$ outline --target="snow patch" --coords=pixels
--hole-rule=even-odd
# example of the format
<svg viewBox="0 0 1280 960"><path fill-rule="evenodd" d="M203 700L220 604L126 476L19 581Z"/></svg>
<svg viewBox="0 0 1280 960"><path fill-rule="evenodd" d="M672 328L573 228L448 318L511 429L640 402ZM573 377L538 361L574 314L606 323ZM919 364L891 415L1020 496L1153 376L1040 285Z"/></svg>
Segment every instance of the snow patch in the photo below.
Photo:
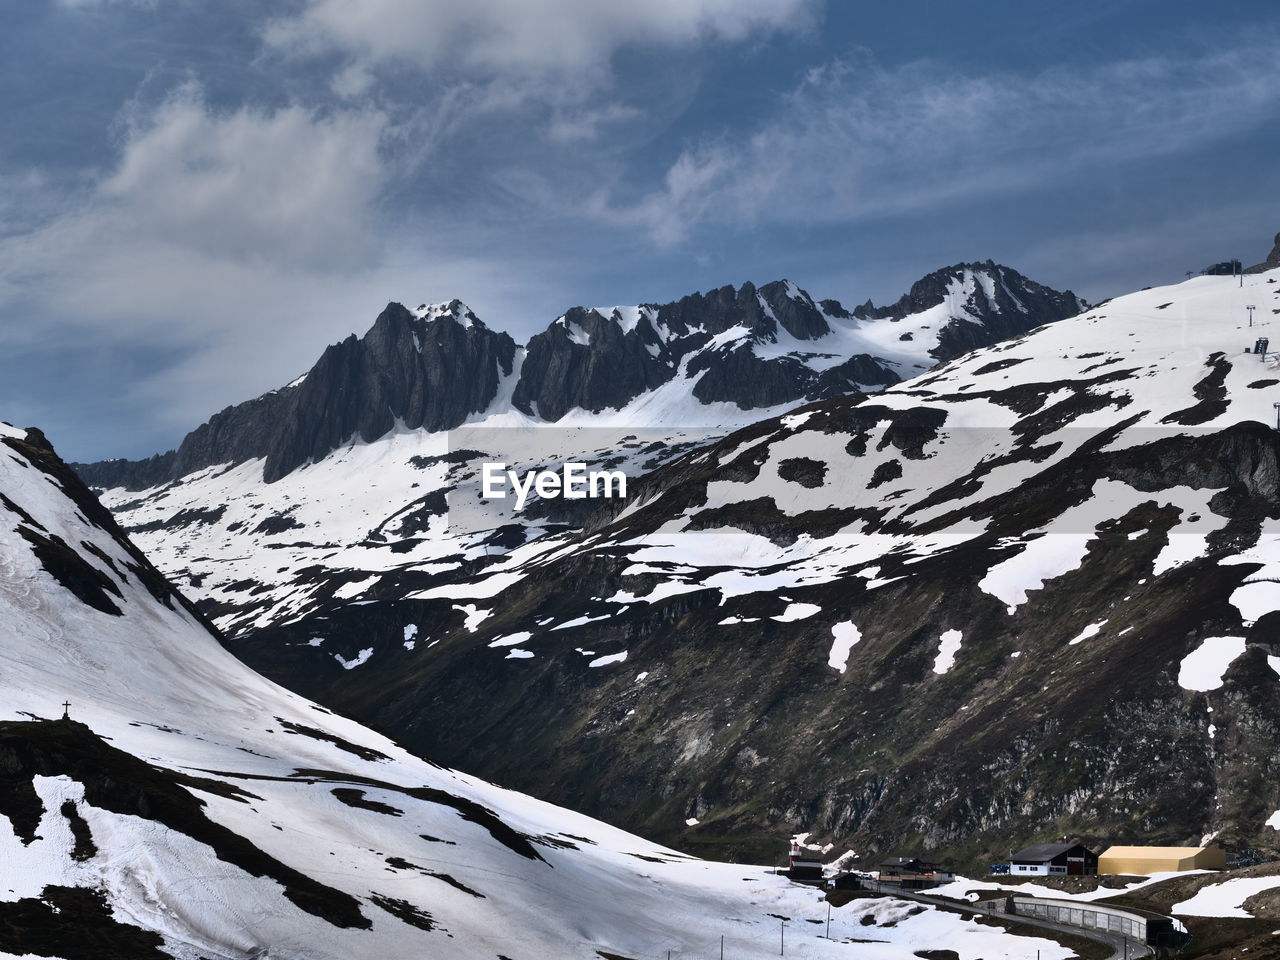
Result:
<svg viewBox="0 0 1280 960"><path fill-rule="evenodd" d="M374 652L372 647L368 647L360 650L357 656L349 660L338 654L333 655L336 661L346 670L350 670L362 665L368 661Z"/></svg>
<svg viewBox="0 0 1280 960"><path fill-rule="evenodd" d="M962 637L961 631L952 629L945 632L941 635L939 649L932 670L936 674L945 674L953 667L956 655L960 649Z"/></svg>
<svg viewBox="0 0 1280 960"><path fill-rule="evenodd" d="M523 631L497 638L489 643L488 647L493 648L510 647L532 638L532 633L527 631Z"/></svg>
<svg viewBox="0 0 1280 960"><path fill-rule="evenodd" d="M774 621L783 622L792 622L808 618L822 611L821 606L808 603L794 603L789 604L785 611L780 615L771 617Z"/></svg>
<svg viewBox="0 0 1280 960"><path fill-rule="evenodd" d="M492 614L492 610L484 610L473 604L454 604L452 608L465 614L464 627L467 631L472 633L476 632L480 624Z"/></svg>
<svg viewBox="0 0 1280 960"><path fill-rule="evenodd" d="M1203 640L1199 647L1182 660L1179 671L1178 682L1183 689L1204 692L1218 689L1223 685L1225 672L1234 661L1245 652L1246 644L1243 637L1211 637Z"/></svg>
<svg viewBox="0 0 1280 960"><path fill-rule="evenodd" d="M1215 917L1252 918L1252 914L1243 909L1243 904L1252 896L1280 886L1280 876L1236 878L1203 887L1191 898L1174 905L1171 909L1172 913L1190 916Z"/></svg>
<svg viewBox="0 0 1280 960"><path fill-rule="evenodd" d="M1096 623L1090 624L1083 629L1080 634L1070 641L1068 645L1076 645L1099 634L1103 625L1108 621L1105 619Z"/></svg>
<svg viewBox="0 0 1280 960"><path fill-rule="evenodd" d="M833 640L829 653L828 665L841 673L845 672L849 655L853 646L861 640L860 630L851 622L843 622L833 625L831 629Z"/></svg>
<svg viewBox="0 0 1280 960"><path fill-rule="evenodd" d="M593 668L624 662L627 658L629 652L625 650L619 653L597 657L588 663L588 667Z"/></svg>

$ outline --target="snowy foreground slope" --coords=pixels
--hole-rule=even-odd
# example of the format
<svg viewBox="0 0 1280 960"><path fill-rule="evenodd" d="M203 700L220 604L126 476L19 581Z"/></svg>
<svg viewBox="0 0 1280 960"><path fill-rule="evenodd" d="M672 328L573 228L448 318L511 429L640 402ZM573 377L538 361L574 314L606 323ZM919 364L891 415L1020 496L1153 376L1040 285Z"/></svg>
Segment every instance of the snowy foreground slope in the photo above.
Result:
<svg viewBox="0 0 1280 960"><path fill-rule="evenodd" d="M831 398L749 427L653 471L626 510L594 516L584 531L540 538L458 582L425 586L404 599L336 609L233 642L249 662L452 763L468 762L489 777L682 845L760 843L780 829L804 830L873 857L922 847L971 863L1070 832L1118 843L1198 844L1215 834L1235 848L1280 849L1280 531L1277 357L1250 352L1257 336L1280 335L1280 270L1244 277L1207 277L1124 296L1006 343L971 353L876 395ZM519 721L540 733L516 748L495 732Z"/></svg>
<svg viewBox="0 0 1280 960"><path fill-rule="evenodd" d="M850 935L879 942L857 944L858 957L907 958L917 949L946 947L965 957L1066 957L1055 943L1000 935L954 914L923 912L889 900L861 901L837 911L830 942L807 920L825 916L813 894L755 868L697 861L589 819L414 758L392 742L266 681L235 660L131 544L39 435L0 426L0 955L61 957L482 958L634 957L709 956L725 934L728 957L773 956L780 914L792 919L786 936L796 956L846 957ZM59 720L66 699L72 719Z"/></svg>

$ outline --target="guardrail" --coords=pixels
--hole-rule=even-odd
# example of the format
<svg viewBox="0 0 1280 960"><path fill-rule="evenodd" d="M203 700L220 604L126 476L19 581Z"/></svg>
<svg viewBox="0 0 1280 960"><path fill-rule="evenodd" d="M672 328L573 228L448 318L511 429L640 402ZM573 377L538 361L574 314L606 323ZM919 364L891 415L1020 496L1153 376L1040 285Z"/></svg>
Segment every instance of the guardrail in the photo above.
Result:
<svg viewBox="0 0 1280 960"><path fill-rule="evenodd" d="M1084 901L1072 901L1014 895L1007 899L1007 912L1016 915L1033 917L1071 926L1082 927L1138 941L1152 946L1176 948L1185 944L1189 938L1184 926L1173 918L1159 914Z"/></svg>

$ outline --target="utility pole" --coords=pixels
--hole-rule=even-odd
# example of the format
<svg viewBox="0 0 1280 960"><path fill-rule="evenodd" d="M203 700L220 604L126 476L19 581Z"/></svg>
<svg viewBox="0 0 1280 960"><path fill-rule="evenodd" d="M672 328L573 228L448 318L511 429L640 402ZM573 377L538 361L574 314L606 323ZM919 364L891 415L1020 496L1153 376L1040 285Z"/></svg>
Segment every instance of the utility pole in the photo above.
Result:
<svg viewBox="0 0 1280 960"><path fill-rule="evenodd" d="M724 935L722 934L720 938L720 960L724 960Z"/></svg>
<svg viewBox="0 0 1280 960"><path fill-rule="evenodd" d="M1253 315L1256 308L1255 304L1250 304L1246 306L1249 317L1249 327L1253 327Z"/></svg>

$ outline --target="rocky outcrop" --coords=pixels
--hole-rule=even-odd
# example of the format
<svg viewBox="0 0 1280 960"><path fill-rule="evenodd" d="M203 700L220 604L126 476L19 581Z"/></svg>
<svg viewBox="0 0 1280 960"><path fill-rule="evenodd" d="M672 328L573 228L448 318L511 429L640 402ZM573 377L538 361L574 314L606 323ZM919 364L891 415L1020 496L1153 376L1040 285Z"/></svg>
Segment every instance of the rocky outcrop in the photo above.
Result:
<svg viewBox="0 0 1280 960"><path fill-rule="evenodd" d="M861 382L836 372L824 379L799 360L758 358L750 348L752 343L776 342L782 336L810 342L832 332L823 312L808 295L783 279L757 288L751 283L694 294L672 303L642 305L634 325L627 329L623 317L575 307L532 339L512 404L523 412L556 422L574 407L593 412L619 408L676 376L684 360L689 359L686 374L706 373L695 384L693 394L702 403L731 402L743 409L757 409L850 390L854 384L889 384L899 378L869 355L855 358L854 369L865 374ZM745 336L720 350L703 351L714 338L740 327Z"/></svg>
<svg viewBox="0 0 1280 960"><path fill-rule="evenodd" d="M570 409L579 408L592 412L622 407L633 398L670 380L675 374L674 355L654 329L646 315L628 331L614 317L607 318L597 311L575 307L529 342L522 373L513 395L513 406L524 413L552 421L560 420Z"/></svg>
<svg viewBox="0 0 1280 960"><path fill-rule="evenodd" d="M1274 269L1280 268L1280 233L1278 233L1275 238L1273 247L1266 259L1261 263L1253 266L1246 269L1245 273L1259 273Z"/></svg>
<svg viewBox="0 0 1280 960"><path fill-rule="evenodd" d="M664 305L653 305L657 315L657 323L678 338L700 334L715 336L738 326L746 328L754 335L764 337L776 335L780 328L801 341L816 339L831 331L821 312L809 295L787 280L779 280L759 288L748 282L736 289L729 285L704 293L697 293Z"/></svg>
<svg viewBox="0 0 1280 960"><path fill-rule="evenodd" d="M953 318L940 330L938 346L929 353L939 361L950 360L972 350L1021 335L1038 326L1074 315L1087 308L1087 304L1070 291L1058 291L1034 282L1017 271L989 260L985 262L963 263L936 271L913 284L909 292L892 305L878 308L869 301L853 311L852 315L860 319L898 319L936 307L954 298L967 316Z"/></svg>
<svg viewBox="0 0 1280 960"><path fill-rule="evenodd" d="M815 371L798 359L786 358L766 361L743 345L715 354L699 354L687 367L691 373L705 372L692 389L694 396L704 403L731 402L745 409L767 408L798 401L855 392L870 386L882 387L898 382L901 378L888 365L867 354L859 354L836 366L822 371Z"/></svg>

